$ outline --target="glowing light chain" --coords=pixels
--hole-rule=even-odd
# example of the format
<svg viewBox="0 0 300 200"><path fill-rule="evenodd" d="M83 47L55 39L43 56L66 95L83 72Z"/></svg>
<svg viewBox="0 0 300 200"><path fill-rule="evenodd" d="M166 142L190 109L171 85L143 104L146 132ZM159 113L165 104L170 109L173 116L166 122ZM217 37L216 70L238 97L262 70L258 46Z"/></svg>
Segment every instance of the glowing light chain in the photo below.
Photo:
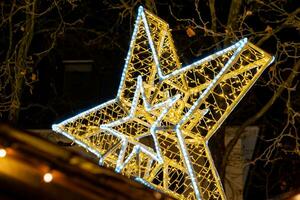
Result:
<svg viewBox="0 0 300 200"><path fill-rule="evenodd" d="M274 58L244 39L231 46L184 67L179 62L167 23L140 7L138 13L118 91L116 98L79 114L52 126L53 130L60 133L97 156L99 160L99 165L114 168L116 172L121 173L153 189L167 193L177 199L217 200L226 199L221 183L207 144L210 138Z"/></svg>

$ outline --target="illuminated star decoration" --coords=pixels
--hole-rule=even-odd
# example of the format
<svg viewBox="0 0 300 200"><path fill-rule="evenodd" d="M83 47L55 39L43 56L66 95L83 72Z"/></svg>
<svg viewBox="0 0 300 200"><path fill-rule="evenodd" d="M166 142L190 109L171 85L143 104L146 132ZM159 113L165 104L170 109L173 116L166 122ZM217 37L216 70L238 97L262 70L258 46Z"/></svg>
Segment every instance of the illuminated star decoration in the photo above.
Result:
<svg viewBox="0 0 300 200"><path fill-rule="evenodd" d="M151 157L159 163L163 163L163 158L161 152L156 134L156 130L160 125L160 123L173 104L179 99L180 95L178 95L163 102L154 106L150 106L145 96L144 89L142 85L142 79L139 75L134 96L129 115L124 118L118 120L107 124L100 125L100 129L105 130L118 137L122 140L122 148L119 154L117 164L116 171L120 172L132 157L140 151L146 154ZM138 115L144 111L149 112L157 110L159 108L162 112L157 118L152 124L146 123L143 119L139 119ZM155 152L147 147L139 141L141 138L149 136L150 134L153 139L155 149ZM124 154L128 144L128 142L132 143L134 146L132 151L129 155L127 159L123 162L124 158ZM144 106L143 111L138 111L138 102L140 95L141 95ZM125 134L113 128L125 124L129 122L130 124L126 126L121 126L120 130L124 131L127 134ZM138 123L137 124L138 128L132 128L132 123ZM148 127L149 131L145 131ZM139 121L133 121L137 119ZM139 127L143 125L143 128ZM128 128L130 125L131 129ZM143 115L139 117L144 117Z"/></svg>
<svg viewBox="0 0 300 200"><path fill-rule="evenodd" d="M222 200L226 199L220 180L208 147L208 141L259 77L267 66L273 61L273 57L263 51L245 39L239 41L231 46L193 63L183 68L177 56L168 24L161 19L140 7L136 21L118 92L116 98L79 114L58 124L53 125L53 130L57 131L97 156L100 164L138 181L154 189L164 192L177 199L200 200Z"/></svg>

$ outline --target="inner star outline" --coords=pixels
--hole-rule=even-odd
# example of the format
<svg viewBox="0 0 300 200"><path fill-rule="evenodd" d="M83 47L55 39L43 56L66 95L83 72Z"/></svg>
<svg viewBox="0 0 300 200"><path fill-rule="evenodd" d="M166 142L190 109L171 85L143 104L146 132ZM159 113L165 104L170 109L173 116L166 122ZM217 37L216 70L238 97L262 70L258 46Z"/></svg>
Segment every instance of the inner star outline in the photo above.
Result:
<svg viewBox="0 0 300 200"><path fill-rule="evenodd" d="M141 151L148 155L160 163L163 163L163 158L158 140L156 134L157 127L161 129L160 123L165 115L166 115L172 106L180 97L180 95L178 95L158 104L151 106L146 98L141 76L139 76L137 80L136 90L134 96L131 108L129 112L129 115L121 119L105 124L100 125L100 128L118 137L122 140L122 148L118 158L116 170L119 173L132 157L135 153L136 154ZM137 136L133 138L124 134L124 133L117 131L114 127L118 126L135 119L136 117L137 109L142 109L138 107L138 102L141 97L144 110L149 113L150 112L162 108L161 112L155 121L151 125L149 134L152 136L154 143L155 148L155 152L149 151L149 146L148 148L143 144L139 143ZM134 147L132 151L124 162L124 154L127 147L128 142L133 143ZM139 140L142 136L138 136ZM146 132L142 135L145 136Z"/></svg>

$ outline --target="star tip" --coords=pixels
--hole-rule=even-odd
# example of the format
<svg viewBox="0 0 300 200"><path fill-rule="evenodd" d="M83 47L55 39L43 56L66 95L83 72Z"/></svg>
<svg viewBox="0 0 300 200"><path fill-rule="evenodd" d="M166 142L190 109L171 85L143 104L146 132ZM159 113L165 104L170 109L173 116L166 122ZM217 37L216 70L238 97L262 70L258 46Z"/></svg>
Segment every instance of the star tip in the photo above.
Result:
<svg viewBox="0 0 300 200"><path fill-rule="evenodd" d="M138 12L143 12L144 11L144 7L143 6L139 6L138 8Z"/></svg>
<svg viewBox="0 0 300 200"><path fill-rule="evenodd" d="M58 131L58 126L59 128L58 124L52 124L51 128L52 128L53 131Z"/></svg>
<svg viewBox="0 0 300 200"><path fill-rule="evenodd" d="M106 125L102 124L101 123L100 128L102 128L106 127Z"/></svg>
<svg viewBox="0 0 300 200"><path fill-rule="evenodd" d="M142 82L142 76L140 74L137 78L138 83L139 82Z"/></svg>
<svg viewBox="0 0 300 200"><path fill-rule="evenodd" d="M116 167L115 172L117 173L121 173L121 171L120 167Z"/></svg>
<svg viewBox="0 0 300 200"><path fill-rule="evenodd" d="M275 60L275 56L271 56L270 64L272 64Z"/></svg>

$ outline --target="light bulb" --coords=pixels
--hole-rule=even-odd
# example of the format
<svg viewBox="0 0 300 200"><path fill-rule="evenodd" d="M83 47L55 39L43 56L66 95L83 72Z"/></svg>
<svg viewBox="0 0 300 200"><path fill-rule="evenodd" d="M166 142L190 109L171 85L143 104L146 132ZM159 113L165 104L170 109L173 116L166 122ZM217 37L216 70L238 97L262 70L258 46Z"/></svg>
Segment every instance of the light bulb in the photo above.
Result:
<svg viewBox="0 0 300 200"><path fill-rule="evenodd" d="M49 183L53 180L53 175L50 173L45 173L43 177L44 182Z"/></svg>
<svg viewBox="0 0 300 200"><path fill-rule="evenodd" d="M0 158L4 158L5 157L7 153L5 149L0 149Z"/></svg>

